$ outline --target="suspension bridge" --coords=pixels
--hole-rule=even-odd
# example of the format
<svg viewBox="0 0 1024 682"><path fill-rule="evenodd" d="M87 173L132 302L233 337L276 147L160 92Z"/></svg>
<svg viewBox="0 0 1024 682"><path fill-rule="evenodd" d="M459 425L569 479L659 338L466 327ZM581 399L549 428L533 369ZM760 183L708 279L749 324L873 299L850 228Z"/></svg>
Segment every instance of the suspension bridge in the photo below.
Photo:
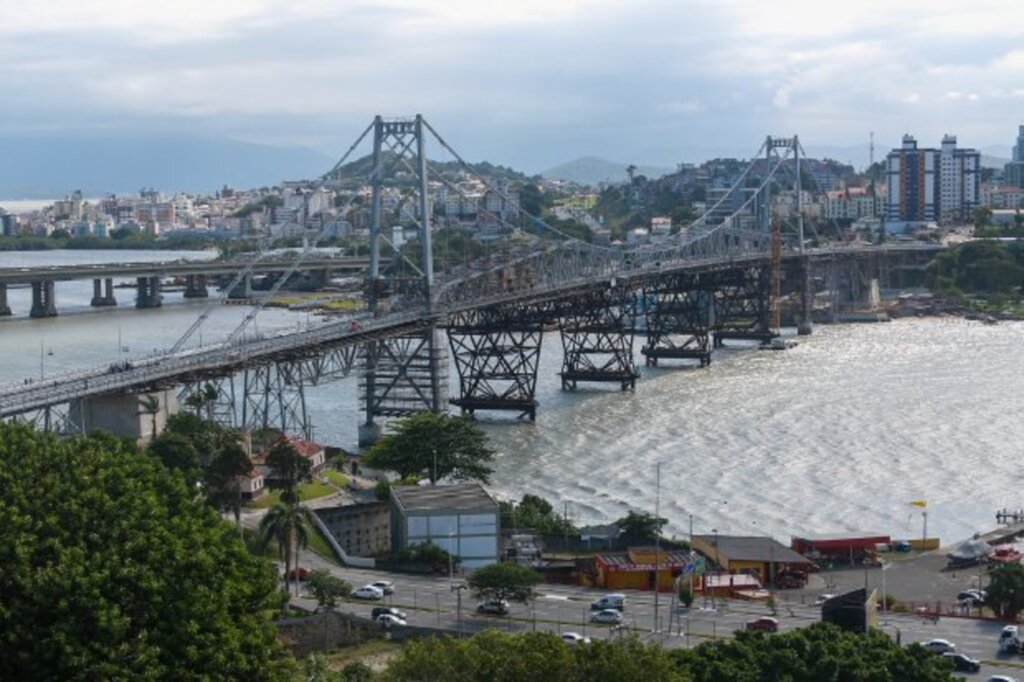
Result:
<svg viewBox="0 0 1024 682"><path fill-rule="evenodd" d="M856 296L868 283L904 266L919 267L941 247L920 244L807 249L802 220L799 138L768 137L728 190L694 221L660 242L629 247L601 246L576 239L536 216L527 215L526 231L496 213L491 216L517 238L485 255L449 262L435 275L431 187L461 194L465 191L428 158L427 141L452 158L462 174L508 202L506 189L479 175L423 118L387 119L377 116L320 183L352 191L342 216L369 190L369 252L365 313L298 331L255 337L245 333L268 299L314 255L324 233L309 242L280 275L270 293L250 308L236 329L221 343L196 347L191 340L220 300L212 302L167 351L116 366L99 367L1 387L0 418L28 420L46 429L80 433L105 424L95 416L105 401L121 406L158 390L223 423L244 428L277 428L289 433L312 433L304 390L356 373L361 411L360 442L369 443L379 436L382 419L455 406L464 412L503 411L535 419L538 364L544 332L558 329L563 357L560 375L564 391L594 382L632 389L640 375L634 355L635 338L644 338L641 353L649 366L670 362L709 365L713 346L737 339L765 343L779 334L783 301L789 301L799 333L810 333L815 283ZM773 218L771 199L783 189L795 191L796 209L790 221ZM371 170L360 178L349 172L348 158L372 137ZM397 225L415 229L415 239L403 246L387 240L387 232ZM260 267L258 253L225 289L224 297ZM454 364L459 385L449 392L449 360Z"/></svg>

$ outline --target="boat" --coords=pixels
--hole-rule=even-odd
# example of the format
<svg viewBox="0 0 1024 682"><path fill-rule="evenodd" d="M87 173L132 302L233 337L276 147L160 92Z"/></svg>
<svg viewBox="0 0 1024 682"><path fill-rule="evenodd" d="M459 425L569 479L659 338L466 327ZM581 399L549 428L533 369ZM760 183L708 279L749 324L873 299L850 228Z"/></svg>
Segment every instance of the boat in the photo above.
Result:
<svg viewBox="0 0 1024 682"><path fill-rule="evenodd" d="M1003 544L994 547L992 554L988 558L990 563L1018 563L1024 555L1011 544Z"/></svg>

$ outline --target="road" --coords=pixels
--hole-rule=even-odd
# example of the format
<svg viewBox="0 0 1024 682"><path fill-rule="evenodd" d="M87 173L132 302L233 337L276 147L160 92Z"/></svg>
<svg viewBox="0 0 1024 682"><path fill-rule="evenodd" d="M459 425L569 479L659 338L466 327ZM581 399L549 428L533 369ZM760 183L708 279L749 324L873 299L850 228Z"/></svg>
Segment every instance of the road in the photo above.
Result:
<svg viewBox="0 0 1024 682"><path fill-rule="evenodd" d="M419 576L340 567L310 552L301 556L301 564L313 568L324 568L357 587L381 579L393 580L396 590L381 602L348 600L342 604L342 610L366 616L380 603L397 607L407 612L410 624L473 633L488 627L514 632L541 630L560 632L570 631L594 638L613 638L620 632L608 626L589 623L591 601L607 592L578 586L544 584L538 587L536 599L529 605L514 604L508 617L476 614L476 604L467 591L452 590L452 585L463 583L458 577ZM697 600L690 609L672 610L669 596L661 594L658 605L659 627L655 628L655 599L653 593L626 591L625 626L646 641L658 641L667 647L693 646L717 637L729 637L753 618L771 614L764 604L722 599L715 605ZM908 614L888 613L879 618L882 630L904 645L939 637L956 643L957 650L984 661L981 672L967 675L968 679L984 680L990 675L1001 674L1024 679L1024 659L999 655L996 644L1002 623L963 618L942 617L937 624ZM779 600L777 617L782 632L820 621L820 607L792 601ZM299 598L298 603L315 606L311 601Z"/></svg>

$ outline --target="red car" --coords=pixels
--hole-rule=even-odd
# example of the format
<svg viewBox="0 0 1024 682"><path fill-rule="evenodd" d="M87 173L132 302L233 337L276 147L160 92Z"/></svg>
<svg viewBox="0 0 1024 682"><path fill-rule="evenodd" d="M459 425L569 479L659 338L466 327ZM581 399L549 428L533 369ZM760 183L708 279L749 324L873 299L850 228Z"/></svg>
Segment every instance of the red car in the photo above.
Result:
<svg viewBox="0 0 1024 682"><path fill-rule="evenodd" d="M776 618L765 616L746 622L746 629L752 631L761 631L773 633L778 631L779 622Z"/></svg>
<svg viewBox="0 0 1024 682"><path fill-rule="evenodd" d="M288 579L295 581L304 581L307 577L309 573L309 569L303 566L299 566L291 569L288 573Z"/></svg>

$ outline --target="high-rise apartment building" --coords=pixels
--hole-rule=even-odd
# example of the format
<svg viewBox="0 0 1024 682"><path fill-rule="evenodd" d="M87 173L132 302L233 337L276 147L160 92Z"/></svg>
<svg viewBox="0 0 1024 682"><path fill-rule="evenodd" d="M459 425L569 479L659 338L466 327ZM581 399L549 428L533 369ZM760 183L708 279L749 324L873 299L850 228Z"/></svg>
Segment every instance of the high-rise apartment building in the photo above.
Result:
<svg viewBox="0 0 1024 682"><path fill-rule="evenodd" d="M951 135L944 136L941 149L919 148L914 137L905 134L900 149L891 150L887 158L887 195L885 215L889 231L903 231L938 221L945 223L969 220L973 209L979 205L980 193L980 154L974 149L958 149L956 137Z"/></svg>
<svg viewBox="0 0 1024 682"><path fill-rule="evenodd" d="M1024 162L1024 125L1020 125L1019 128L1017 140L1013 150L1012 160L1016 162Z"/></svg>

